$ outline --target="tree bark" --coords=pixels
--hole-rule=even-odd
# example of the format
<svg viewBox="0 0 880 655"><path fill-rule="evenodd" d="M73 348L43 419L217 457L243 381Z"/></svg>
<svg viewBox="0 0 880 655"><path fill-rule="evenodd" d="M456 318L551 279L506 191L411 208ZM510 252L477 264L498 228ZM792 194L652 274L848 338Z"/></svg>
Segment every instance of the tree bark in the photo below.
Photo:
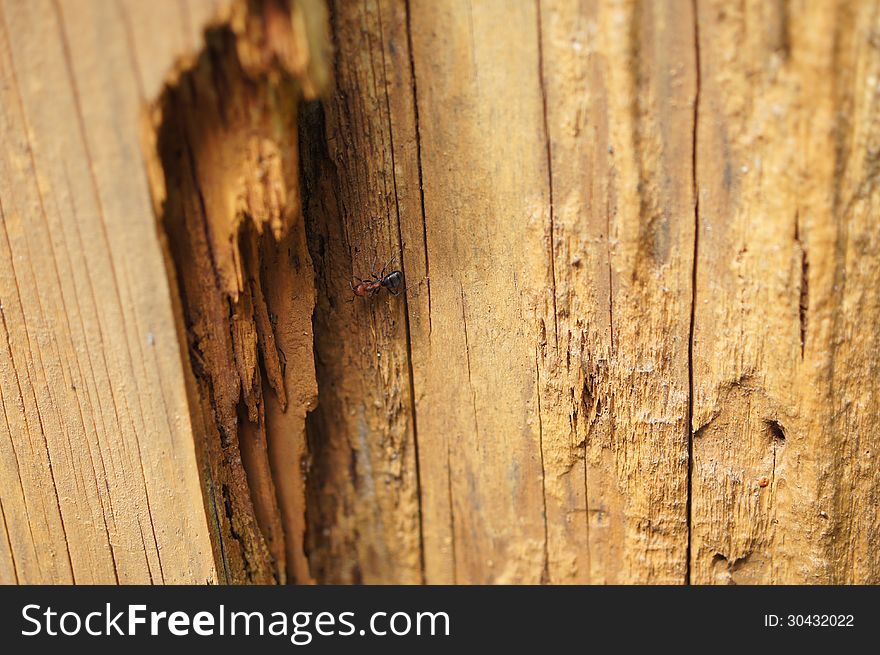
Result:
<svg viewBox="0 0 880 655"><path fill-rule="evenodd" d="M0 0L0 311L5 339L0 339L0 506L6 538L0 540L0 581L9 582L671 583L878 583L880 448L880 184L880 3L710 0L327 1L237 0L98 3ZM348 283L392 259L405 278L404 294L354 298Z"/></svg>

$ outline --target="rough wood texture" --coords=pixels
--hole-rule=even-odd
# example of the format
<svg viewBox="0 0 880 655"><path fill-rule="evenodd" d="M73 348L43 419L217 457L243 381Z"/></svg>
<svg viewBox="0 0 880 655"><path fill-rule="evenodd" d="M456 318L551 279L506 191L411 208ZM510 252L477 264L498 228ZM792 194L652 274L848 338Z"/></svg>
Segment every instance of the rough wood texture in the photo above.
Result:
<svg viewBox="0 0 880 655"><path fill-rule="evenodd" d="M327 297L316 309L319 403L311 433L316 474L308 507L320 510L310 544L322 578L337 581L418 580L417 556L427 582L871 582L880 572L867 544L877 536L876 397L878 255L876 226L878 3L698 2L413 2L332 3L337 93L304 133L305 197L313 258ZM340 304L340 283L400 249L409 290L407 298ZM420 526L408 521L418 504ZM418 452L416 477L408 455Z"/></svg>
<svg viewBox="0 0 880 655"><path fill-rule="evenodd" d="M326 85L323 63L311 53L323 52L324 29L310 31L305 13L325 25L322 4L305 2L286 4L270 1L232 4L230 14L206 32L206 47L196 60L183 62L171 76L160 99L152 106L145 136L156 212L161 222L182 305L179 333L190 366L186 369L209 518L226 580L262 583L311 580L303 548L305 528L305 414L314 406L316 391L312 349L314 281L300 205L297 113L299 101Z"/></svg>
<svg viewBox="0 0 880 655"><path fill-rule="evenodd" d="M880 337L880 1L581 0L365 0L316 2L263 1L115 3L0 0L0 300L5 340L0 340L0 506L6 539L0 539L2 581L258 581L408 583L880 583L878 500ZM349 279L394 256L406 279L406 294L351 301ZM329 26L334 89L325 99L297 108L326 84L321 35Z"/></svg>
<svg viewBox="0 0 880 655"><path fill-rule="evenodd" d="M323 4L176 2L4 2L0 9L3 259L0 295L5 336L2 363L3 435L0 574L7 582L167 582L311 580L302 547L305 527L302 468L305 416L314 399L311 323L315 292L299 207L296 112L298 100L326 85L325 65L315 57L326 21Z"/></svg>
<svg viewBox="0 0 880 655"><path fill-rule="evenodd" d="M345 581L381 579L396 563L415 561L420 535L427 582L683 582L687 573L688 353L694 232L692 153L696 67L691 5L661 9L549 3L428 3L338 4L332 9L338 90L326 113L329 163L306 214L313 225L328 211L345 239L333 289L348 272L367 270L370 256L388 257L402 240L408 297L325 309L347 313L320 359L339 361L338 369L369 370L370 377L354 379L333 413L347 407L361 426L360 443L353 443L350 425L322 423L317 431L335 450L319 477L334 484L335 530L325 530L324 547L343 551L350 536L374 535L373 515L403 527L415 501L382 510L407 480L405 468L396 486L351 483L353 473L382 469L369 459L393 438L394 427L377 430L388 416L405 421L418 446L419 480L410 479L405 490L420 497L421 535L414 524L388 547L365 552L349 548L355 567L340 559L327 577ZM338 394L340 376L320 373L318 413L326 409L323 381ZM414 397L414 411L388 410L387 396ZM401 356L412 386L393 373ZM369 365L352 367L352 343ZM395 313L406 306L408 324ZM326 252L324 237L312 247ZM343 453L355 463L345 471Z"/></svg>
<svg viewBox="0 0 880 655"><path fill-rule="evenodd" d="M872 546L880 536L878 454L880 326L880 235L877 218L880 173L880 5L875 2L823 3L749 3L732 9L724 2L700 2L698 16L701 71L697 150L699 201L699 248L694 339L693 582L836 583L877 583L880 579L880 557Z"/></svg>

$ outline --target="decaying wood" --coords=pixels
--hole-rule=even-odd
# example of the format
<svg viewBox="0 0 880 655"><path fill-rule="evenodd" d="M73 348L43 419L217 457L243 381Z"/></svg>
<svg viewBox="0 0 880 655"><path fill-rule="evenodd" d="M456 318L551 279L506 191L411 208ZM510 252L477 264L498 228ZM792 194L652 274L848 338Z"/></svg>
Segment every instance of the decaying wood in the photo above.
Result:
<svg viewBox="0 0 880 655"><path fill-rule="evenodd" d="M300 202L297 114L301 97L313 97L325 83L314 53L322 52L321 30L310 34L302 12L322 10L318 3L233 3L229 19L206 31L206 48L195 61L182 63L151 110L144 149L156 158L151 167L156 212L161 218L172 274L177 281L182 307L180 334L190 366L187 370L197 449L201 458L208 516L227 581L267 582L311 579L303 550L305 487L301 463L305 457L305 420L316 399L311 318L314 306L314 275L307 249Z"/></svg>
<svg viewBox="0 0 880 655"><path fill-rule="evenodd" d="M336 50L335 93L326 105L329 116L325 127L317 108L304 116L303 143L305 209L311 251L318 279L318 300L315 313L315 355L319 392L319 404L309 420L309 440L312 465L309 478L309 549L317 577L330 582L411 583L422 581L418 475L415 442L407 307L411 294L376 302L353 301L346 282L354 275L368 278L375 259L379 269L394 255L418 291L418 278L407 251L401 261L402 224L398 220L400 210L416 221L422 234L414 122L404 123L408 133L394 137L408 140L410 151L399 158L389 128L388 105L395 94L386 95L372 71L409 71L405 50L401 50L402 62L384 63L370 36L386 29L404 44L406 37L405 13L380 27L378 14L372 14L366 27L360 20L359 9L350 3L332 8ZM397 102L413 112L409 84L404 80ZM396 165L411 175L403 187L397 185Z"/></svg>
<svg viewBox="0 0 880 655"><path fill-rule="evenodd" d="M0 577L3 581L491 583L875 583L880 581L878 444L880 357L880 165L880 3L716 0L327 1L235 0L213 3L122 1L106 12L95 1L0 2L0 77L1 339ZM392 258L405 275L405 294L354 300L347 282ZM329 82L324 29L332 43L332 91L317 100Z"/></svg>
<svg viewBox="0 0 880 655"><path fill-rule="evenodd" d="M687 542L688 354L694 227L692 148L696 66L690 5L682 11L580 6L564 3L480 3L474 6L434 3L356 5L340 2L332 10L337 51L335 99L327 105L328 159L306 212L311 225L328 212L356 266L346 261L335 277L365 268L372 253L395 252L400 238L408 287L408 324L391 312L403 305L394 299L356 310L319 307L318 315L349 312L319 358L341 362L328 383L338 395L340 371L367 370L328 411L348 410L364 436L345 423L318 425L321 441L335 446L319 479L336 480L330 505L343 529L326 533L327 548L343 550L353 533L362 541L376 513L393 522L383 505L400 491L375 477L357 485L365 473L382 469L366 457L394 439L375 428L388 416L410 422L420 474L407 491L420 497L421 521L393 543L405 553L349 547L358 566L337 565L328 576L339 580L379 579L399 561L414 561L419 537L423 540L424 579L429 582L684 581ZM387 408L395 394L414 397L413 413ZM402 352L413 389L397 374ZM327 409L319 364L319 413ZM353 346L368 365L351 367ZM332 250L323 234L312 249ZM343 469L345 456L356 463L352 472Z"/></svg>

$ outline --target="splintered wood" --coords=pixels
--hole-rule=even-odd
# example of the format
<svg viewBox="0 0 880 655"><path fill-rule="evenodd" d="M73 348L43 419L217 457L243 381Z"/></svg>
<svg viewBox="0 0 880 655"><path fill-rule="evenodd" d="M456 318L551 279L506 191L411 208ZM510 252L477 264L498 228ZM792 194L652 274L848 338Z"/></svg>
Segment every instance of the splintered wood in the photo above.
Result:
<svg viewBox="0 0 880 655"><path fill-rule="evenodd" d="M311 580L303 549L305 504L304 492L305 418L316 399L311 318L315 302L313 269L307 247L300 203L297 115L300 97L313 95L323 84L308 50L321 33L307 34L298 4L289 9L270 1L257 8L234 3L229 20L206 32L206 48L194 62L183 62L152 109L146 133L146 152L155 154L151 183L182 305L181 346L190 365L187 374L197 450L200 457L208 517L225 579L261 583Z"/></svg>
<svg viewBox="0 0 880 655"><path fill-rule="evenodd" d="M880 1L556 0L533 1L327 0L121 1L105 12L102 3L0 0L0 403L0 582L651 583L880 583L880 473L880 115ZM405 293L355 299L347 283L394 257L405 278ZM333 89L313 103L329 85L328 27L333 46Z"/></svg>

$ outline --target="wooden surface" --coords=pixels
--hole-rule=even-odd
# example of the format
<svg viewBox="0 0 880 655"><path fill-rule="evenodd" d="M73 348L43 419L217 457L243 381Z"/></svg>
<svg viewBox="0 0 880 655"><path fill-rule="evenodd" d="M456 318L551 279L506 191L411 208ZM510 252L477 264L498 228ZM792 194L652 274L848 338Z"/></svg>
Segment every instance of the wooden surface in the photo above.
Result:
<svg viewBox="0 0 880 655"><path fill-rule="evenodd" d="M179 65L160 98L152 105L144 134L155 204L181 304L179 334L188 364L187 378L210 523L217 543L225 580L261 583L311 580L302 545L305 528L303 461L305 457L305 417L316 401L311 314L315 305L314 280L300 207L297 113L301 95L313 96L321 82L309 57L310 38L296 11L323 10L322 5L302 3L290 14L272 1L247 14L242 3L234 5L229 19L206 31L206 49L194 60Z"/></svg>
<svg viewBox="0 0 880 655"><path fill-rule="evenodd" d="M880 225L878 221L878 154L880 150L880 6L877 2L807 3L793 7L755 2L734 13L720 3L700 3L698 16L701 70L697 149L699 200L699 244L693 348L694 414L692 573L693 582L832 583L880 582L880 558L872 545L880 536L878 454L880 323Z"/></svg>
<svg viewBox="0 0 880 655"><path fill-rule="evenodd" d="M307 213L312 222L340 223L352 264L335 275L367 270L374 252L384 259L403 243L407 317L398 318L399 299L324 310L346 312L326 357L349 364L351 343L360 341L357 370L368 371L330 411L340 416L351 403L366 436L353 443L350 425L320 425L321 439L334 445L336 459L321 476L334 479L337 525L364 525L355 534L387 544L388 537L374 536L371 513L397 524L393 551L348 549L358 567L332 569L334 581L381 580L400 562L415 562L421 537L424 580L431 583L684 581L687 572L688 354L694 232L692 153L695 82L694 30L689 4L659 12L566 3L429 3L357 5L341 2L333 7L337 93L327 107L328 171L319 171L324 195ZM397 472L392 485L375 478L351 486L339 451L354 460L359 475L379 468L367 458L392 440L396 425L376 431L388 417L407 421L406 451L418 449L419 481ZM408 498L418 493L422 523L406 527L411 504L381 511L405 486ZM328 534L324 548L343 549L351 528ZM412 414L387 405L396 396L415 398ZM411 388L396 374L402 352ZM319 413L325 410L323 376L319 367ZM338 375L326 383L338 394Z"/></svg>
<svg viewBox="0 0 880 655"><path fill-rule="evenodd" d="M878 3L674 2L413 2L332 3L337 91L303 140L316 140L305 158L307 210L317 271L331 275L316 313L319 397L313 457L320 473L309 502L321 508L312 553L325 579L340 581L519 582L873 582L880 572L867 544L877 537L877 340L878 298L877 201ZM410 291L406 298L339 304L339 281L400 249Z"/></svg>
<svg viewBox="0 0 880 655"><path fill-rule="evenodd" d="M326 22L320 3L236 2L0 1L0 300L5 340L0 340L0 506L6 539L0 539L0 580L7 582L158 582L575 583L880 583L878 499L880 335L880 126L880 3L692 0L331 1ZM404 295L352 300L348 281L395 256L407 282ZM332 46L333 91L297 110L299 97L315 97L326 84L319 34L326 25Z"/></svg>
<svg viewBox="0 0 880 655"><path fill-rule="evenodd" d="M4 412L0 428L0 498L5 538L0 539L0 580L9 583L95 583L204 582L218 579L202 499L171 298L142 159L137 126L144 98L155 96L176 55L196 44L201 25L213 10L208 3L141 2L39 2L3 1L0 5L0 195L3 229L0 238L0 296L3 336L0 340L0 390Z"/></svg>

